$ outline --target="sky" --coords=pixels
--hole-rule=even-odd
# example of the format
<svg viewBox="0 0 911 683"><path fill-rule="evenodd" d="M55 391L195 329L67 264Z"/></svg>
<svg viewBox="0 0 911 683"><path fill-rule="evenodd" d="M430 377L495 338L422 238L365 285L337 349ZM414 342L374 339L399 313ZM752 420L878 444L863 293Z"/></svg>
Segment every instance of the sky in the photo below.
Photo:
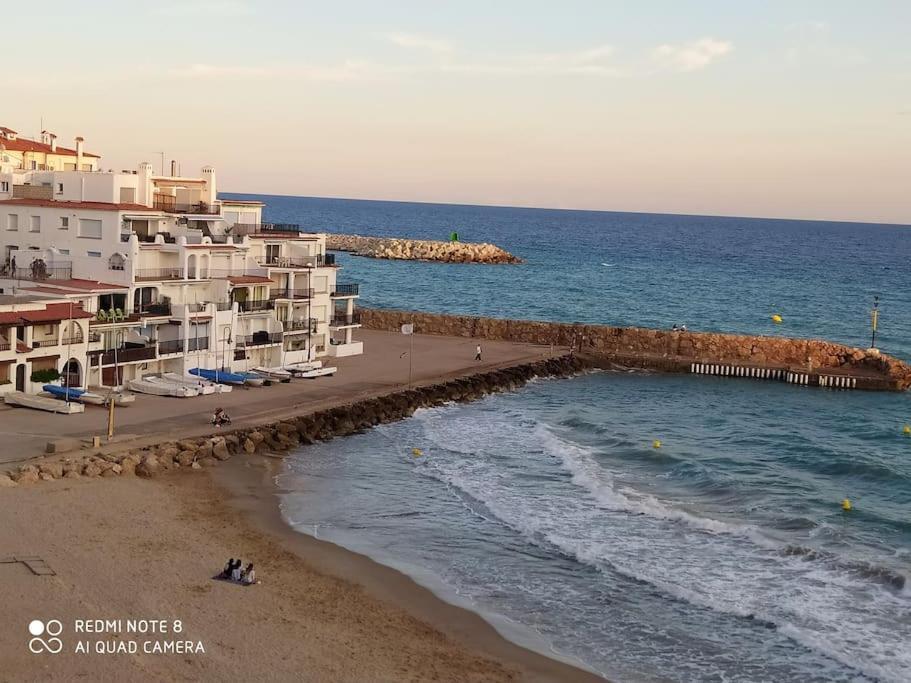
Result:
<svg viewBox="0 0 911 683"><path fill-rule="evenodd" d="M148 3L45 1L4 7L0 37L0 124L37 137L42 123L66 144L82 134L88 150L102 155L104 168L135 168L140 161L178 160L183 175L196 175L203 164L215 165L222 191L477 204L911 223L911 0L754 0L590 0L383 1L159 0Z"/></svg>

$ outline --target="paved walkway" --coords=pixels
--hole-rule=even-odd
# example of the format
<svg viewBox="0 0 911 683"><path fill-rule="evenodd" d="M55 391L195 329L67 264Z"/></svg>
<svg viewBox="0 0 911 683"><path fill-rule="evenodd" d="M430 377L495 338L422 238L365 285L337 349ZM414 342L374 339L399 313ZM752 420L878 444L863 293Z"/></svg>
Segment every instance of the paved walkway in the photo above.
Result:
<svg viewBox="0 0 911 683"><path fill-rule="evenodd" d="M210 419L215 408L222 405L231 416L235 427L275 420L403 388L408 383L410 338L397 333L361 329L357 337L364 342L365 354L340 360L324 359L324 364L340 368L335 376L255 388L236 388L230 393L183 399L138 394L134 405L115 409L115 438L140 445L164 439L197 436L213 432ZM414 335L412 379L415 384L428 384L443 379L535 361L551 354L551 348L510 342L483 341L483 362L474 362L476 339L423 335ZM89 439L94 435L105 435L107 430L107 408L88 405L83 414L57 415L37 410L0 405L0 464L18 462L42 454L49 440L71 437ZM553 353L562 354L566 349L555 349Z"/></svg>

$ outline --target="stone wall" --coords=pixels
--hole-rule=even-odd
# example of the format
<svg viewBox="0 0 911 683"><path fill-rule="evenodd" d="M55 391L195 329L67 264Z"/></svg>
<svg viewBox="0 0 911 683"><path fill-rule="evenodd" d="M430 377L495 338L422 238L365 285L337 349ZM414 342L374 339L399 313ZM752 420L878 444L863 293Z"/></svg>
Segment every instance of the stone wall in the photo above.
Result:
<svg viewBox="0 0 911 683"><path fill-rule="evenodd" d="M327 239L327 249L350 252L360 256L384 259L419 260L462 263L510 264L521 263L521 259L492 244L387 238L340 234L328 234Z"/></svg>
<svg viewBox="0 0 911 683"><path fill-rule="evenodd" d="M131 476L153 477L175 470L208 468L241 453L284 452L301 445L348 435L410 416L419 408L441 406L446 403L472 401L491 393L517 389L534 377L545 376L558 377L576 374L587 367L583 359L567 355L415 388L328 409L269 424L223 432L213 436L164 442L158 445L122 453L97 453L74 458L23 465L13 472L0 472L0 488L63 478Z"/></svg>
<svg viewBox="0 0 911 683"><path fill-rule="evenodd" d="M671 371L688 371L691 363L724 363L776 368L836 369L841 372L849 371L883 380L884 388L904 390L911 387L911 365L885 355L869 354L864 350L822 340L661 330L584 324L572 324L436 314L378 309L360 309L362 323L365 327L382 330L398 330L402 324L414 322L416 333L434 334L516 342L573 347L581 353L625 365Z"/></svg>

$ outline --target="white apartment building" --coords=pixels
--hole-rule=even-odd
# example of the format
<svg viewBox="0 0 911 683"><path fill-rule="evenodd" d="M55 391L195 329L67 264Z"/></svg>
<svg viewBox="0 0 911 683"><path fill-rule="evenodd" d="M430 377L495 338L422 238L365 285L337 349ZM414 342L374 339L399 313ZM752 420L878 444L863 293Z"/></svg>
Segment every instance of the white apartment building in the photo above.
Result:
<svg viewBox="0 0 911 683"><path fill-rule="evenodd" d="M154 175L151 164L141 163L136 171L99 171L97 155L89 169L71 168L50 157L37 167L0 149L0 392L41 390L30 379L35 370L47 369L52 360L71 386L117 386L128 380L159 372L185 372L194 367L236 370L287 365L326 356L344 356L362 353L362 343L352 338L359 320L355 307L358 285L338 283L334 256L325 252L325 235L305 233L296 226L262 224L262 202L218 199L215 169L206 166L195 179L173 175ZM15 314L31 308L50 308L50 313L28 315L21 323Z"/></svg>

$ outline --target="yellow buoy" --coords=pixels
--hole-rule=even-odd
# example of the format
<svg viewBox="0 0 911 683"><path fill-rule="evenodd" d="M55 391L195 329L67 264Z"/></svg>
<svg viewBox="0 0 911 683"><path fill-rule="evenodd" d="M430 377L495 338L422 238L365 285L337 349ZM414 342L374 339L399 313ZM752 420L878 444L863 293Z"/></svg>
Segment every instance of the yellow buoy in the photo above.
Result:
<svg viewBox="0 0 911 683"><path fill-rule="evenodd" d="M659 440L654 440L652 444L654 449L660 449L663 443Z"/></svg>
<svg viewBox="0 0 911 683"><path fill-rule="evenodd" d="M911 425L905 424L903 428L903 434L907 435L911 435Z"/></svg>
<svg viewBox="0 0 911 683"><path fill-rule="evenodd" d="M420 457L424 454L423 453L419 448L414 448L413 447L412 452L413 457Z"/></svg>
<svg viewBox="0 0 911 683"><path fill-rule="evenodd" d="M771 318L772 322L778 324L782 323L784 321L783 320L780 314L775 314L771 316Z"/></svg>
<svg viewBox="0 0 911 683"><path fill-rule="evenodd" d="M849 499L845 498L842 502L841 506L843 511L851 511L853 508L851 501Z"/></svg>

